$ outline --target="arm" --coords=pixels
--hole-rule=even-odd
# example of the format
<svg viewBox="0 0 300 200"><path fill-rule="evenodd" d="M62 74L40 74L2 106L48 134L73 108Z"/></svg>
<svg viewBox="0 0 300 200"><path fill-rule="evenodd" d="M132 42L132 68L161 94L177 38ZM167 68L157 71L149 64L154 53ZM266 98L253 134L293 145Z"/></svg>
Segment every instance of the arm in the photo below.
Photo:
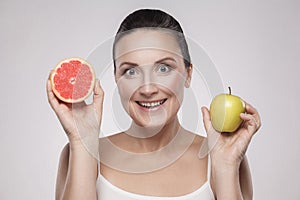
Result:
<svg viewBox="0 0 300 200"><path fill-rule="evenodd" d="M251 177L249 166L245 155L249 144L253 136L261 126L260 118L258 113L254 107L246 103L246 113L241 113L240 116L244 121L243 123L237 131L233 133L220 133L213 129L210 119L209 109L203 107L202 109L205 128L209 142L213 145L209 146L212 163L212 178L211 180L212 188L217 199L228 199L232 200L239 199L252 199L253 193Z"/></svg>
<svg viewBox="0 0 300 200"><path fill-rule="evenodd" d="M240 186L244 200L252 200L253 198L253 190L251 174L249 166L247 157L245 156L240 166L239 173L239 178Z"/></svg>
<svg viewBox="0 0 300 200"><path fill-rule="evenodd" d="M61 154L58 171L56 185L56 200L65 199L97 199L96 192L96 181L98 172L97 171L97 160L92 156L85 150L83 145L79 144L67 144L64 148Z"/></svg>
<svg viewBox="0 0 300 200"><path fill-rule="evenodd" d="M221 166L221 170L217 169L221 165L212 163L212 179L211 181L213 190L218 199L240 199L249 200L253 199L253 192L251 175L248 163L246 156L241 163L239 167L237 166Z"/></svg>
<svg viewBox="0 0 300 200"><path fill-rule="evenodd" d="M243 198L239 180L239 168L235 166L231 166L221 165L216 163L212 163L212 173L211 177L212 181L213 189L216 199L227 200L242 200Z"/></svg>
<svg viewBox="0 0 300 200"><path fill-rule="evenodd" d="M59 163L57 176L56 183L56 192L55 199L57 200L62 199L63 194L65 186L68 171L69 163L69 144L66 144L61 153Z"/></svg>
<svg viewBox="0 0 300 200"><path fill-rule="evenodd" d="M99 82L95 86L94 90L93 103L88 105L83 102L76 104L77 106L59 101L52 92L49 80L47 83L47 90L48 100L53 110L54 110L68 137L69 144L65 146L61 154L57 178L56 193L56 199L71 200L96 200L97 198L96 188L97 170L97 162L99 139L99 131L101 122L103 99L104 94ZM88 144L88 150L86 148Z"/></svg>

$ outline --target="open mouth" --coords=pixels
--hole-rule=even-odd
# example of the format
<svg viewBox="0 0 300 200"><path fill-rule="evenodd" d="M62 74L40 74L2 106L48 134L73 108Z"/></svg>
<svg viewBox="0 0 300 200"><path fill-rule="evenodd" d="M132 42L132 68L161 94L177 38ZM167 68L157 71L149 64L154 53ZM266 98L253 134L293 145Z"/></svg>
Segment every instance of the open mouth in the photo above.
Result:
<svg viewBox="0 0 300 200"><path fill-rule="evenodd" d="M136 101L137 104L145 108L149 109L153 109L158 107L163 104L164 104L167 99L162 99L164 100L154 101L149 102L143 101Z"/></svg>

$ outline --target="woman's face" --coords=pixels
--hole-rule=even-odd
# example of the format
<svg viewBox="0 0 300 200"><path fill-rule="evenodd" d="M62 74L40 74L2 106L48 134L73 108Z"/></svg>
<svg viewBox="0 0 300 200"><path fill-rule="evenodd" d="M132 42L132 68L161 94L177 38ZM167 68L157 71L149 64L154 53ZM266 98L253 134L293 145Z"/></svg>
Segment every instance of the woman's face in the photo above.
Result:
<svg viewBox="0 0 300 200"><path fill-rule="evenodd" d="M157 30L141 29L130 33L122 37L117 43L115 49L115 58L116 70L115 77L122 103L126 111L137 125L144 127L151 127L162 126L174 120L182 102L184 93L184 86L189 87L192 69L185 69L183 58L178 43L171 33L164 31Z"/></svg>

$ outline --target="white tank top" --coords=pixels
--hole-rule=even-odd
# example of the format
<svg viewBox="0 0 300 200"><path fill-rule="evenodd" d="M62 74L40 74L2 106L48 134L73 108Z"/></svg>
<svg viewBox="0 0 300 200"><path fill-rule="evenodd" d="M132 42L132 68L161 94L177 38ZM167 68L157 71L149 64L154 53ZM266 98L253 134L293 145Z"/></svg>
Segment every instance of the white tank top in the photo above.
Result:
<svg viewBox="0 0 300 200"><path fill-rule="evenodd" d="M193 192L185 195L173 197L166 197L150 196L132 193L119 188L112 184L106 179L101 174L99 169L99 172L97 182L97 190L98 200L215 200L210 184L210 174L211 168L210 163L210 159L208 159L207 181L203 184L200 188Z"/></svg>

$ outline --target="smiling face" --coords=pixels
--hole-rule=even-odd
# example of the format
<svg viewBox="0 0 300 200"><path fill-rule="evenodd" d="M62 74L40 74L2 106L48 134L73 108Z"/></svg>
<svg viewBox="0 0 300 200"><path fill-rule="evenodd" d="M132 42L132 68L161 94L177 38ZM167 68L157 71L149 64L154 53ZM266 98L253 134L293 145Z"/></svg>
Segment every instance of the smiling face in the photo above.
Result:
<svg viewBox="0 0 300 200"><path fill-rule="evenodd" d="M125 35L117 43L115 49L115 67L116 65L115 77L122 103L126 111L137 125L143 127L150 127L163 126L176 118L184 95L184 86L189 87L192 72L191 68L187 69L184 64L184 60L181 54L179 45L174 36L169 32L157 30L145 29L140 29Z"/></svg>

